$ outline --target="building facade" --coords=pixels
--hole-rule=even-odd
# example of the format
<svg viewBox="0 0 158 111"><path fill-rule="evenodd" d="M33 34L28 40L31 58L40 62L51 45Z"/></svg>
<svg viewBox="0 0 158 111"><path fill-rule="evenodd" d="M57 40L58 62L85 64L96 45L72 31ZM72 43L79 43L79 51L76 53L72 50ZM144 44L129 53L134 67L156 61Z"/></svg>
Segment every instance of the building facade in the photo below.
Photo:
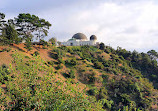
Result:
<svg viewBox="0 0 158 111"><path fill-rule="evenodd" d="M83 45L95 46L99 44L97 41L97 37L94 35L91 36L89 41L85 35L81 33L76 33L78 34L73 35L73 37L67 41L65 42L61 42L61 45L68 46L85 46Z"/></svg>

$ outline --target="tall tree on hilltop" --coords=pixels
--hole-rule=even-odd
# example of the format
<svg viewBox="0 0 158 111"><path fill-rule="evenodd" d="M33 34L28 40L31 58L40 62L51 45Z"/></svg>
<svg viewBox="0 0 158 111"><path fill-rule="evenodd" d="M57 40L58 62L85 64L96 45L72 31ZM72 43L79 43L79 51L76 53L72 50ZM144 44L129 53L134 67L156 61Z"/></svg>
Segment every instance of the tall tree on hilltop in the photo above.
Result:
<svg viewBox="0 0 158 111"><path fill-rule="evenodd" d="M39 39L43 38L48 35L48 30L51 25L48 21L45 21L45 19L38 19L35 23L34 25L36 26L36 31L37 31L36 35L37 39L41 40Z"/></svg>
<svg viewBox="0 0 158 111"><path fill-rule="evenodd" d="M17 30L20 36L24 38L31 37L33 36L31 36L32 32L36 31L35 30L35 26L33 26L33 20L37 19L36 18L36 16L28 14L21 13L23 14L19 14L17 18L15 18L14 23L15 21L15 25L19 28Z"/></svg>
<svg viewBox="0 0 158 111"><path fill-rule="evenodd" d="M21 40L18 36L17 30L15 28L13 23L12 25L12 23L9 19L8 21L4 26L2 30L2 35L3 41L5 44L16 43L16 44L20 42Z"/></svg>
<svg viewBox="0 0 158 111"><path fill-rule="evenodd" d="M36 33L37 38L39 38L39 40L43 37L47 36L48 32L48 30L51 25L49 22L44 20L45 19L40 19L38 16L32 15L28 13L27 14L23 13L21 15L20 13L16 19L15 17L15 23L18 28L18 32L21 36L25 38L28 37L32 37L33 33Z"/></svg>
<svg viewBox="0 0 158 111"><path fill-rule="evenodd" d="M151 50L146 53L151 57L152 60L156 59L155 60L158 58L158 53L154 50Z"/></svg>
<svg viewBox="0 0 158 111"><path fill-rule="evenodd" d="M3 28L6 21L4 20L5 18L5 14L4 13L0 13L0 30L1 32Z"/></svg>
<svg viewBox="0 0 158 111"><path fill-rule="evenodd" d="M100 43L99 45L99 49L104 50L105 48L105 44L104 43Z"/></svg>

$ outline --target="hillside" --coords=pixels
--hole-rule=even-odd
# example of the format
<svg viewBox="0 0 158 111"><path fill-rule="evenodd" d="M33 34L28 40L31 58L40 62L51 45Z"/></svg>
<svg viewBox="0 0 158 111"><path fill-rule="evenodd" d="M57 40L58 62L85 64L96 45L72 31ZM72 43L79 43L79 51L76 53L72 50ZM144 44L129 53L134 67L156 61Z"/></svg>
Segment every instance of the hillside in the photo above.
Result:
<svg viewBox="0 0 158 111"><path fill-rule="evenodd" d="M149 74L150 72L157 78L156 68L153 72L152 70L158 66L150 67L146 66L148 68L141 69L145 67L140 65L140 61L145 60L141 57L139 60L139 65L135 65L137 63L137 60L133 61L132 56L130 56L128 51L121 49L115 50L110 47L103 49L90 46L71 46L67 47L63 46L59 47L51 46L46 47L42 46L34 45L30 51L26 50L24 44L15 44L7 46L0 46L0 86L1 84L0 93L0 109L5 110L44 110L71 111L69 110L86 111L91 110L98 111L104 110L111 111L142 111L147 110L154 111L158 110L157 104L158 104L158 89L157 85L158 83L157 79L152 79Z"/></svg>

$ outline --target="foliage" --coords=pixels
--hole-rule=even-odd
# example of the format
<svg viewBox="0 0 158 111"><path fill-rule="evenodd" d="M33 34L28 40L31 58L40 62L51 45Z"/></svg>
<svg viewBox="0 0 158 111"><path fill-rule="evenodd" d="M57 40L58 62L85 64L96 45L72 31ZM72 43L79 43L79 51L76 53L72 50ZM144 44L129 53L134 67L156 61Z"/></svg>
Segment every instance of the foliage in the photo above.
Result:
<svg viewBox="0 0 158 111"><path fill-rule="evenodd" d="M13 57L14 58L13 62L16 63L16 68L10 67L10 71L14 76L14 78L9 78L7 82L6 83L7 90L8 90L6 94L0 87L0 94L4 96L4 99L1 95L0 100L0 104L4 109L5 110L60 110L64 111L77 110L102 110L100 106L100 103L95 100L90 98L88 99L82 95L82 94L75 90L73 90L69 84L71 84L68 80L65 87L62 82L56 80L56 78L54 78L54 74L52 68L50 68L44 65L45 62L39 58L35 56L33 56L34 60L24 61L22 55L16 54L14 54ZM43 73L43 77L38 77L41 72ZM59 86L64 88L65 90L60 89ZM73 94L74 96L71 95Z"/></svg>
<svg viewBox="0 0 158 111"><path fill-rule="evenodd" d="M97 61L94 62L94 67L98 69L103 69L104 67L102 63Z"/></svg>
<svg viewBox="0 0 158 111"><path fill-rule="evenodd" d="M99 45L99 49L104 50L105 48L105 44L104 43L100 43Z"/></svg>
<svg viewBox="0 0 158 111"><path fill-rule="evenodd" d="M75 74L74 70L70 70L69 74L70 76L70 78L75 78Z"/></svg>
<svg viewBox="0 0 158 111"><path fill-rule="evenodd" d="M4 13L0 13L0 30L2 30L6 21L4 20L5 18L5 14Z"/></svg>
<svg viewBox="0 0 158 111"><path fill-rule="evenodd" d="M49 38L49 42L53 45L51 46L56 46L56 42L57 42L56 38L52 37L50 40Z"/></svg>
<svg viewBox="0 0 158 111"><path fill-rule="evenodd" d="M40 40L40 44L42 44L44 46L48 46L48 45L47 41L43 40Z"/></svg>
<svg viewBox="0 0 158 111"><path fill-rule="evenodd" d="M38 50L37 52L36 50L33 54L33 55L38 56L39 54Z"/></svg>
<svg viewBox="0 0 158 111"><path fill-rule="evenodd" d="M73 59L69 59L64 62L67 64L73 66L77 65L77 61L76 58L71 58Z"/></svg>
<svg viewBox="0 0 158 111"><path fill-rule="evenodd" d="M15 29L14 25L10 23L6 24L5 24L2 30L2 36L3 40L2 40L4 44L16 43L17 45L20 41L21 43L21 40L18 36L18 34L16 30Z"/></svg>
<svg viewBox="0 0 158 111"><path fill-rule="evenodd" d="M48 65L49 63L52 67L54 65L54 61L48 61Z"/></svg>
<svg viewBox="0 0 158 111"><path fill-rule="evenodd" d="M31 35L33 32L36 33L36 36L39 40L44 37L47 36L48 32L47 30L48 30L51 25L48 21L45 21L45 19L42 19L37 16L29 14L30 13L22 13L20 14L19 14L17 18L16 17L14 21L16 25L18 28L18 32L21 36L25 38L30 36L26 36L28 35Z"/></svg>
<svg viewBox="0 0 158 111"><path fill-rule="evenodd" d="M7 82L8 80L8 76L10 73L9 69L4 63L0 68L0 82L4 84L6 80Z"/></svg>
<svg viewBox="0 0 158 111"><path fill-rule="evenodd" d="M32 45L30 37L27 37L26 40L25 44L25 48L29 51L32 49L32 47L31 49ZM27 36L28 36L28 35L27 34Z"/></svg>

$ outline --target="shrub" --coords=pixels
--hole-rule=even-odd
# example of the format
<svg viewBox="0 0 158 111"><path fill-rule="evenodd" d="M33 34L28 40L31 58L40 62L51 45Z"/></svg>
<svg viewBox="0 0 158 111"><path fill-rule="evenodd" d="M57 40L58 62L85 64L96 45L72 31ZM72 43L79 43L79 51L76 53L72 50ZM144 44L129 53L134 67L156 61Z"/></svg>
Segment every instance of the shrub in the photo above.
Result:
<svg viewBox="0 0 158 111"><path fill-rule="evenodd" d="M100 43L99 45L99 49L104 50L105 48L105 44L104 43Z"/></svg>
<svg viewBox="0 0 158 111"><path fill-rule="evenodd" d="M94 67L98 69L103 69L104 67L102 63L97 61L95 62L94 63Z"/></svg>
<svg viewBox="0 0 158 111"><path fill-rule="evenodd" d="M88 94L92 96L96 96L99 92L97 88L91 88L93 89L89 89L87 92Z"/></svg>
<svg viewBox="0 0 158 111"><path fill-rule="evenodd" d="M58 61L60 63L65 64L65 61L61 58L59 58Z"/></svg>
<svg viewBox="0 0 158 111"><path fill-rule="evenodd" d="M74 58L66 60L66 64L73 65L77 65L77 61L76 58Z"/></svg>
<svg viewBox="0 0 158 111"><path fill-rule="evenodd" d="M10 73L9 69L4 63L0 68L0 81L1 83L5 83L5 81L8 81L8 76Z"/></svg>
<svg viewBox="0 0 158 111"><path fill-rule="evenodd" d="M48 61L48 65L49 63L52 67L54 65L54 61Z"/></svg>
<svg viewBox="0 0 158 111"><path fill-rule="evenodd" d="M38 56L39 54L38 50L37 52L36 50L33 54L33 55Z"/></svg>
<svg viewBox="0 0 158 111"><path fill-rule="evenodd" d="M63 75L65 78L69 78L74 79L75 78L75 74L74 70L70 70L70 72L68 73L63 73Z"/></svg>
<svg viewBox="0 0 158 111"><path fill-rule="evenodd" d="M108 81L109 77L109 75L102 74L103 82L106 83Z"/></svg>
<svg viewBox="0 0 158 111"><path fill-rule="evenodd" d="M53 38L49 39L49 42L51 42L52 46L55 46L57 41L56 38L52 37Z"/></svg>
<svg viewBox="0 0 158 111"><path fill-rule="evenodd" d="M30 57L29 56L25 56L25 58L30 59Z"/></svg>
<svg viewBox="0 0 158 111"><path fill-rule="evenodd" d="M41 45L46 46L47 45L48 47L48 43L46 41L42 40L40 40L40 44L43 44Z"/></svg>
<svg viewBox="0 0 158 111"><path fill-rule="evenodd" d="M102 99L101 102L102 100L103 108L106 108L111 109L112 106L114 102L112 100Z"/></svg>
<svg viewBox="0 0 158 111"><path fill-rule="evenodd" d="M58 69L62 69L63 67L64 66L60 64L55 68Z"/></svg>
<svg viewBox="0 0 158 111"><path fill-rule="evenodd" d="M69 74L70 76L70 78L75 78L75 74L74 70L70 70Z"/></svg>
<svg viewBox="0 0 158 111"><path fill-rule="evenodd" d="M28 51L32 50L32 46L31 39L30 37L27 37L25 45L25 47Z"/></svg>
<svg viewBox="0 0 158 111"><path fill-rule="evenodd" d="M98 98L101 99L107 99L107 95L108 93L107 88L106 90L104 86L103 88L100 89Z"/></svg>
<svg viewBox="0 0 158 111"><path fill-rule="evenodd" d="M95 75L94 73L90 74L88 76L89 81L87 81L91 84L95 83L96 80Z"/></svg>

